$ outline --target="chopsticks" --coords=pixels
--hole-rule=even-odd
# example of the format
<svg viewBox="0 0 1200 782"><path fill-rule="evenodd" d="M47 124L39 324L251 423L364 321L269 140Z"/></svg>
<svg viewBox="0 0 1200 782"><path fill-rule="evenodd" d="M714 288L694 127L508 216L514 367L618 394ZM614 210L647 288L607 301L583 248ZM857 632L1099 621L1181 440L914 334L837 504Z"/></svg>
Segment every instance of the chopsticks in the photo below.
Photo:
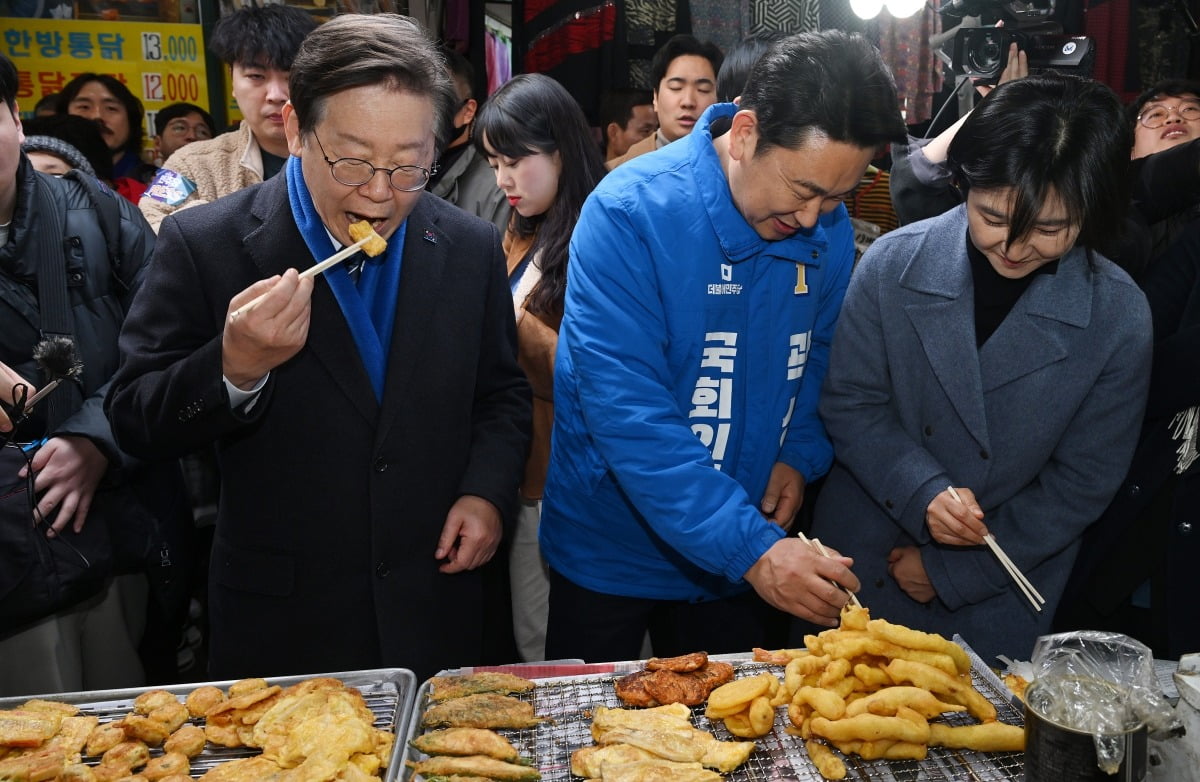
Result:
<svg viewBox="0 0 1200 782"><path fill-rule="evenodd" d="M1027 578L1006 554L996 541L993 535L989 533L983 537L985 543L1016 583L1032 606L1036 611L1041 612L1046 601ZM948 486L947 490L956 501L965 505L961 497L953 486Z"/></svg>
<svg viewBox="0 0 1200 782"><path fill-rule="evenodd" d="M363 246L378 235L373 232L335 253L319 263L300 272L298 277L302 279L312 277L341 262L358 252ZM264 293L236 310L230 316L230 320L235 320L255 307L268 294Z"/></svg>
<svg viewBox="0 0 1200 782"><path fill-rule="evenodd" d="M808 544L817 550L820 555L827 558L831 556L827 550L817 538L808 538L802 531L798 531L797 535L800 540ZM832 581L829 582L832 583L848 595L850 602L856 607L860 608L863 606L854 593L842 585Z"/></svg>

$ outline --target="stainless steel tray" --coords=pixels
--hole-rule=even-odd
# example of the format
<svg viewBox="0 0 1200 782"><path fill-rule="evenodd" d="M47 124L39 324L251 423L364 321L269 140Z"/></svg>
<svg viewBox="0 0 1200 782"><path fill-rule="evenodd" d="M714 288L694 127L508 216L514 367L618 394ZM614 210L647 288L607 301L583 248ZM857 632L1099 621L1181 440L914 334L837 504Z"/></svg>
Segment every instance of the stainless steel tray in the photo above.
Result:
<svg viewBox="0 0 1200 782"><path fill-rule="evenodd" d="M536 715L552 719L531 730L497 730L511 741L523 757L532 758L542 774L542 782L577 782L580 778L570 775L569 761L572 751L592 744L590 710L595 706L622 707L612 684L622 673L589 676L537 679L535 690L515 697L533 702ZM847 779L880 782L993 782L1024 779L1023 753L990 753L932 748L923 761L864 761L854 756L846 758ZM745 764L725 777L728 782L824 782L808 757L803 740L784 732L789 725L785 709L777 709L774 731L757 741L758 747ZM973 661L972 679L977 689L996 706L1000 721L1022 726L1024 713L1012 703L1011 694L998 678L968 649ZM423 732L420 720L427 706L430 682L426 681L418 691L405 742L405 759L417 760L425 757L410 746L410 742ZM701 706L692 709L692 723L722 740L740 740L728 733L721 720L708 721ZM738 679L770 670L782 679L783 667L751 662L743 657L734 663ZM946 715L943 719L950 724L969 724L972 719L958 715ZM399 778L407 780L412 774L404 767ZM629 667L625 664L617 664L618 672Z"/></svg>
<svg viewBox="0 0 1200 782"><path fill-rule="evenodd" d="M393 731L396 739L384 780L390 782L399 779L403 760L416 686L415 674L408 669L390 668L268 678L267 683L284 687L317 677L331 677L359 690L375 717L374 727ZM12 709L34 697L77 705L82 714L98 716L102 723L122 718L132 711L133 700L139 695L150 690L162 689L179 696L181 700L189 693L202 686L211 685L225 690L237 680L226 680L150 687L12 697L0 699L0 709ZM252 748L226 748L208 744L202 753L191 760L191 776L196 778L225 761L257 755L259 750ZM151 748L151 756L161 755L161 749ZM94 763L99 759L85 757L85 762ZM195 724L203 726L203 720L190 720Z"/></svg>

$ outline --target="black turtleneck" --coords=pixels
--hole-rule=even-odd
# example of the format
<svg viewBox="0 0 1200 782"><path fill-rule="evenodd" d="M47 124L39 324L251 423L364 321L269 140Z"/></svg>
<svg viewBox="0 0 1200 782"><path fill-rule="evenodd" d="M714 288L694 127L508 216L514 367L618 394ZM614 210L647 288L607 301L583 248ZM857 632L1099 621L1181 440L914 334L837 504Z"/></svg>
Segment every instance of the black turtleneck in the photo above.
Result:
<svg viewBox="0 0 1200 782"><path fill-rule="evenodd" d="M1043 265L1029 274L1015 279L1004 277L995 270L986 256L973 244L968 233L966 243L974 286L974 310L977 347L981 347L1000 325L1017 302L1036 277L1042 274L1053 274L1057 271L1058 259Z"/></svg>

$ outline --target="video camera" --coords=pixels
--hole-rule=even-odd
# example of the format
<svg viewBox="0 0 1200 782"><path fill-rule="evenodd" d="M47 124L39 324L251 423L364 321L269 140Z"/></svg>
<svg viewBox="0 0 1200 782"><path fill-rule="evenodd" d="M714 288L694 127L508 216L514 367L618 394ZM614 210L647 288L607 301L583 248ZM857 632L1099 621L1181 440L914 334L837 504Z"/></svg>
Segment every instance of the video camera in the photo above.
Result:
<svg viewBox="0 0 1200 782"><path fill-rule="evenodd" d="M1090 37L1063 35L1061 25L1051 20L1055 7L1055 0L952 0L940 9L944 16L979 16L982 24L991 25L1003 20L1004 26L960 27L936 52L954 71L986 84L996 83L1007 64L1010 44L1016 42L1020 50L1026 52L1031 73L1050 69L1091 77L1095 58L1095 43Z"/></svg>

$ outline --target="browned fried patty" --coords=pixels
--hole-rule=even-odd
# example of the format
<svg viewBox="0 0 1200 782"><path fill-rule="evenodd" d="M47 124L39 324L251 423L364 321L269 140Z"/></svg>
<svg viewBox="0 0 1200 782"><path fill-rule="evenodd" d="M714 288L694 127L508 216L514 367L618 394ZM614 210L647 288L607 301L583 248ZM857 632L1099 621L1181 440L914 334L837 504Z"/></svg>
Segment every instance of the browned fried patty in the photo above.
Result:
<svg viewBox="0 0 1200 782"><path fill-rule="evenodd" d="M656 672L643 670L633 673L616 680L614 684L616 694L624 704L637 707L650 707L659 705L658 701L648 692L645 680Z"/></svg>
<svg viewBox="0 0 1200 782"><path fill-rule="evenodd" d="M690 706L698 705L704 702L713 689L733 679L735 671L730 663L709 661L700 669L681 673L665 669L639 671L621 678L615 682L616 694L628 706L648 707L665 704L680 703Z"/></svg>
<svg viewBox="0 0 1200 782"><path fill-rule="evenodd" d="M649 659L645 666L646 670L652 671L663 670L681 673L695 671L706 665L708 661L708 654L702 651L674 657L662 658L654 657Z"/></svg>

